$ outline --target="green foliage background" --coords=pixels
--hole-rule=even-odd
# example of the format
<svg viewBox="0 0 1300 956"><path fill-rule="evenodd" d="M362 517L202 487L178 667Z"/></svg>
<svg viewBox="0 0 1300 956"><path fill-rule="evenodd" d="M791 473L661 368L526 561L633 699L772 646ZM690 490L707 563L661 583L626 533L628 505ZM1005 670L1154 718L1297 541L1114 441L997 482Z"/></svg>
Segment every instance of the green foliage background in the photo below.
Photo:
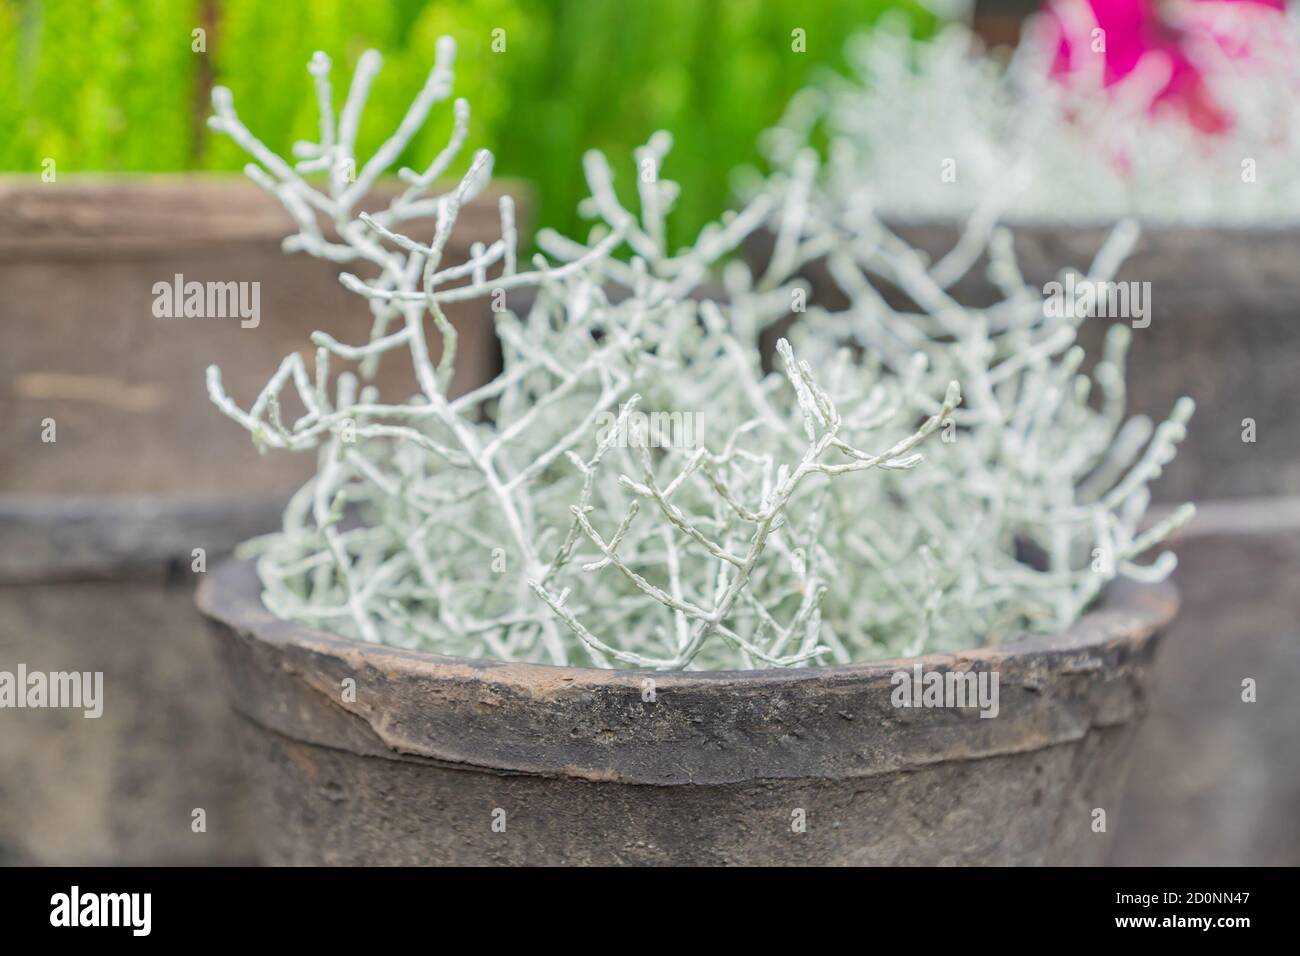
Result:
<svg viewBox="0 0 1300 956"><path fill-rule="evenodd" d="M682 243L727 204L729 170L754 158L756 135L778 117L788 98L819 68L842 66L842 47L849 34L868 27L888 7L908 9L918 30L930 30L933 19L908 0L276 0L0 0L0 170L38 172L43 158L54 157L59 172L238 170L245 159L229 142L206 131L204 91L211 80L231 87L241 116L253 132L278 151L317 133L314 99L305 66L313 50L324 49L334 60L337 103L361 51L375 45L386 60L374 86L359 141L363 157L395 127L431 65L435 37L448 32L458 40L456 93L472 102L471 147L487 146L497 154L497 174L531 181L537 202L532 219L578 233L576 204L585 194L579 160L589 146L605 150L631 193L631 150L659 127L672 131L676 144L663 172L683 185L672 238ZM426 161L446 139L450 109L443 109L401 160L410 166ZM207 53L191 52L192 30L207 27ZM791 31L806 30L806 53L792 52ZM506 52L491 51L492 30L506 30Z"/></svg>

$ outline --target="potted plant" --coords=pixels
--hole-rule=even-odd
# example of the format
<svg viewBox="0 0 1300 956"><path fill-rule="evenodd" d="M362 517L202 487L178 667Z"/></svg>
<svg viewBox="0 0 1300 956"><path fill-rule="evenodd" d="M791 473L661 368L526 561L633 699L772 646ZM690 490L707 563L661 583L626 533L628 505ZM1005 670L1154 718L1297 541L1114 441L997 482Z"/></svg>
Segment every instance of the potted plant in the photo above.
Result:
<svg viewBox="0 0 1300 956"><path fill-rule="evenodd" d="M1148 485L1171 459L1192 408L1185 400L1159 428L1124 423L1121 333L1113 336L1093 378L1082 374L1068 322L1015 295L993 330L983 314L948 308L943 325L887 352L852 340L851 314L819 313L777 346L779 370L765 371L758 336L807 297L794 274L826 241L804 180L778 181L673 255L662 238L677 186L659 174L672 140L659 132L636 155L639 216L622 205L602 154L584 157L593 230L585 243L541 232L543 255L521 270L507 210L500 239L453 263L444 255L462 203L485 186L491 156L480 151L454 191L426 199L427 174L404 173L413 190L384 210L340 224L338 244L315 240L312 186L248 135L226 93L216 94L217 126L245 145L297 217L303 247L324 255L354 253L379 268L378 278L343 277L377 316L362 342L317 335L314 365L295 352L248 405L235 400L215 366L207 374L212 401L266 448L315 454L318 472L291 500L279 532L256 540L199 588L242 724L266 860L279 863L576 862L1080 862L1101 859L1156 637L1174 613L1169 554L1144 567L1136 560L1190 517L1190 506L1141 531ZM446 339L445 302L491 299L505 367L493 382L452 399L450 341L437 364L429 357L429 325ZM757 280L736 260L721 269L722 296L691 297L723 258L763 227L777 235L772 266ZM420 391L386 398L340 366L409 357ZM334 127L324 115L321 142L300 147L305 160L329 169ZM434 211L433 238L413 238L402 226L413 207ZM505 308L507 292L537 289L526 314ZM1088 402L1093 379L1105 398L1099 410Z"/></svg>

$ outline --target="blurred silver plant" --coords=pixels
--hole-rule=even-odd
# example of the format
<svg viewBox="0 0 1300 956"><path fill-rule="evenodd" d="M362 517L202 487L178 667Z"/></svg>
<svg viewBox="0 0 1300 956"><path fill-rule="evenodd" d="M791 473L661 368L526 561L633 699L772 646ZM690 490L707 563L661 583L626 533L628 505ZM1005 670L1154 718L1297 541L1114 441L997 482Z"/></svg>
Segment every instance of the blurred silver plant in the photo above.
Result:
<svg viewBox="0 0 1300 956"><path fill-rule="evenodd" d="M1223 132L1203 133L1174 109L1152 107L1168 79L1170 64L1158 54L1145 57L1137 69L1116 84L1104 88L1099 55L1080 55L1083 66L1064 81L1052 73L1060 36L1043 18L1029 20L1011 57L988 52L965 25L951 23L930 40L913 40L907 20L893 15L845 45L852 76L828 80L795 98L781 124L768 135L768 150L797 149L810 128L820 125L837 145L833 158L840 201L890 218L935 219L1000 216L1018 223L1111 223L1130 216L1152 223L1292 223L1300 218L1300 114L1294 106L1300 86L1300 12L1263 10L1244 2L1219 11L1235 29L1233 44L1250 55L1229 55L1217 42L1189 33L1186 52L1231 120ZM1056 3L1062 14L1086 19L1073 33L1086 39L1092 21L1086 3Z"/></svg>
<svg viewBox="0 0 1300 956"><path fill-rule="evenodd" d="M296 165L275 157L240 124L228 91L215 91L216 125L253 154L249 175L282 199L300 227L285 247L375 271L342 281L369 302L373 317L367 340L351 345L317 333L315 369L291 354L246 410L225 393L218 369L208 369L210 397L264 448L317 452L318 474L291 499L281 532L252 542L268 608L280 616L367 640L464 656L616 667L717 669L821 664L979 644L1017 631L1069 623L1113 575L1167 573L1166 558L1145 572L1131 561L1168 529L1136 534L1145 487L1172 453L1182 422L1164 425L1140 464L1115 483L1104 469L1123 469L1141 424L1116 434L1123 407L1119 354L1098 375L1110 399L1101 413L1091 413L1058 329L1039 328L1013 309L972 314L945 299L931 317L899 317L846 334L865 317L882 317L874 290L851 282L865 239L828 210L814 155L797 151L792 175L779 176L677 253L666 250L664 223L678 188L660 174L672 140L659 132L634 156L639 212L622 205L606 157L591 151L583 160L593 227L585 242L541 231L532 270L518 271L512 211L502 204L502 237L451 266L442 260L459 208L486 184L490 155L479 152L457 186L429 194L464 142L469 109L458 100L452 140L424 173L402 172L410 188L381 214L352 214L362 192L398 155L433 104L450 96L451 41L442 40L431 76L397 131L350 182L357 118L378 57L363 56L336 129L326 60L311 61L322 112L320 143L298 145ZM446 301L493 298L523 286L533 290L528 307L494 313L505 364L498 378L456 398L447 395L455 337L440 308ZM831 253L855 303L841 316L820 311L777 350L778 372L765 371L758 335L806 295L798 270ZM416 371L419 395L385 402L367 381L381 356L406 351ZM758 229L776 235L776 255L758 280L730 254ZM689 441L659 440L646 424L690 413L704 426ZM1092 530L1115 564L1084 572L1074 551L1092 541L1078 529ZM882 243L877 254L911 277L916 255L898 243ZM433 238L424 243L400 231L416 216L434 217ZM969 379L980 392L972 411L959 412L958 379ZM1022 540L1047 543L1042 567L1016 554ZM432 363L424 314L443 337L444 355ZM961 349L939 346L948 326L967 329ZM303 413L288 425L283 403L294 394ZM962 433L951 447L935 437L949 425ZM943 460L920 468L922 443ZM310 174L326 175L324 191L309 184Z"/></svg>

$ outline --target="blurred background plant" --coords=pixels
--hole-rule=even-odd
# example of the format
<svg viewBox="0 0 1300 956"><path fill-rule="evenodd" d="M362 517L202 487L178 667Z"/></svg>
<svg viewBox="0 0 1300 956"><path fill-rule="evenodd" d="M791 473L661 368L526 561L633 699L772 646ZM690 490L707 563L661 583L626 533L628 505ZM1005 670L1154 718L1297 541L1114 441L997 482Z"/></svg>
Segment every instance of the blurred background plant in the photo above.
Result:
<svg viewBox="0 0 1300 956"><path fill-rule="evenodd" d="M933 32L936 18L915 0L619 0L394 0L364 4L325 0L0 0L0 171L39 171L44 158L54 158L59 172L236 171L244 162L237 150L204 127L212 84L230 86L249 126L277 152L316 132L310 80L302 66L316 49L325 50L342 71L350 72L362 50L375 46L385 57L359 136L363 152L391 132L426 75L435 37L449 33L458 41L457 90L474 104L469 145L494 150L498 177L522 177L532 184L537 204L533 221L577 233L581 154L590 147L625 156L657 128L674 132L674 176L683 186L669 241L684 244L728 202L728 171L752 158L756 136L778 118L789 97L824 68L844 69L844 40L890 9L905 11L919 36ZM448 136L445 116L414 138L400 163L427 156ZM793 50L795 29L803 30L804 53ZM631 175L617 185L635 195Z"/></svg>
<svg viewBox="0 0 1300 956"><path fill-rule="evenodd" d="M770 159L816 130L822 135L812 142L842 170L836 174L837 209L874 210L891 221L956 221L997 208L1012 223L1108 224L1132 215L1147 223L1293 225L1300 220L1300 115L1293 106L1300 93L1300 10L1276 0L1052 0L1025 22L1015 51L986 47L978 28L957 21L918 41L906 21L891 16L845 44L850 76L824 76L794 99L779 128L763 138Z"/></svg>

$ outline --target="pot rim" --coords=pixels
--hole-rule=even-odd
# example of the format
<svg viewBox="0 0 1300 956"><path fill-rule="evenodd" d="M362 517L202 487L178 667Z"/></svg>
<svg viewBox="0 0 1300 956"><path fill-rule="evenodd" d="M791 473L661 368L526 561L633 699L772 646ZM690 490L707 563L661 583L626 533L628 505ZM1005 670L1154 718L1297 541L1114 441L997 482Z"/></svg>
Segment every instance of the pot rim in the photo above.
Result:
<svg viewBox="0 0 1300 956"><path fill-rule="evenodd" d="M656 682L670 681L675 688L735 683L792 683L822 679L845 680L879 678L922 664L923 669L949 669L967 662L986 665L1053 652L1085 651L1122 638L1129 643L1141 642L1165 628L1177 612L1181 597L1172 582L1142 583L1117 578L1106 587L1099 603L1060 633L1026 636L1013 641L955 651L822 666L736 670L700 670L696 671L614 668L506 661L490 658L470 658L366 642L305 624L278 618L264 607L254 560L228 557L201 579L195 600L201 613L235 632L277 647L299 646L318 651L381 659L390 669L424 677L445 669L470 670L494 682L535 686L562 683L569 688L623 683L639 686L644 678L653 676Z"/></svg>
<svg viewBox="0 0 1300 956"><path fill-rule="evenodd" d="M258 243L277 245L293 230L293 220L280 203L237 172L184 171L143 173L75 173L60 177L60 187L51 189L32 174L0 173L0 200L10 207L8 220L0 220L0 254L7 262L48 261L51 254L73 263L90 257L97 262L118 262L173 255L179 250L201 248L212 254ZM462 208L462 221L497 222L497 199L508 194L516 201L517 215L525 222L532 207L532 192L523 180L508 178L494 180L484 192ZM396 175L381 176L367 195L367 200L378 201L405 188ZM160 203L171 216L156 216ZM68 228L53 228L66 221ZM24 228L38 223L41 229ZM459 234L468 241L467 231Z"/></svg>
<svg viewBox="0 0 1300 956"><path fill-rule="evenodd" d="M880 776L956 760L1003 757L1077 743L1097 730L1127 724L1142 711L1146 670L1159 633L1178 607L1172 584L1110 587L1102 605L1062 632L963 652L823 667L735 671L620 670L469 659L367 643L275 618L260 602L260 584L252 561L226 561L203 577L196 602L212 621L234 708L273 738L370 757L422 762L453 769L653 786L749 785L759 781ZM973 674L981 702L932 707L923 702L901 708L893 703L894 674L918 667L930 672ZM354 694L339 694L351 680Z"/></svg>

